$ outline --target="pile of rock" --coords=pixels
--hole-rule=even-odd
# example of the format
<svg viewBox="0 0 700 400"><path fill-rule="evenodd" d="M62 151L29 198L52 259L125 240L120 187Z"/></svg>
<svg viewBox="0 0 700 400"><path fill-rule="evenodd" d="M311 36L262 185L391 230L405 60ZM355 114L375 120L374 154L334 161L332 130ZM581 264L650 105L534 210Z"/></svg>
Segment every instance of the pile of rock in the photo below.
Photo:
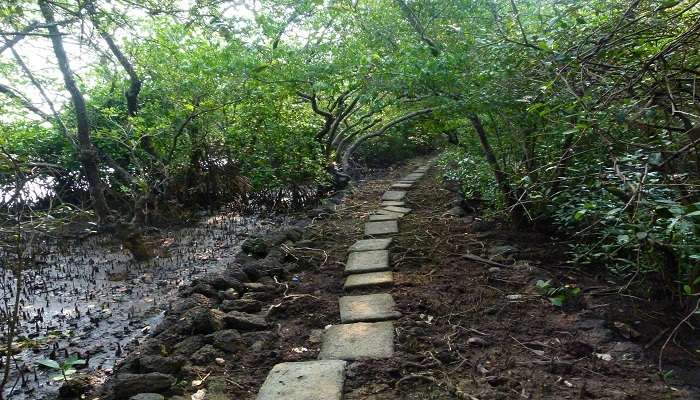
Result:
<svg viewBox="0 0 700 400"><path fill-rule="evenodd" d="M115 374L107 386L108 396L117 399L143 398L155 399L162 394L174 396L184 393L190 379L196 376L196 369L226 359L235 359L247 351L261 349L273 336L267 320L267 313L273 300L281 296L284 286L276 284L275 279L282 281L307 267L284 251L285 247L304 247L303 234L306 223L302 222L290 228L262 237L249 238L242 245L242 250L234 263L222 271L208 274L193 281L188 287L181 289L178 299L172 303L166 312L163 320L143 343L115 368Z"/></svg>

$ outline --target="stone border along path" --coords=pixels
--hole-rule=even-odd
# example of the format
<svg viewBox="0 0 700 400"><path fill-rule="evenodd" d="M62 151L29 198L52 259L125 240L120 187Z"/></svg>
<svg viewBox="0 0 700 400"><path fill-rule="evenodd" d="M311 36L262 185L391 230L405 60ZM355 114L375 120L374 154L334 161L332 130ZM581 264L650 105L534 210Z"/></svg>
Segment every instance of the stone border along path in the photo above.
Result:
<svg viewBox="0 0 700 400"><path fill-rule="evenodd" d="M367 295L350 295L339 298L339 307L342 324L328 326L324 333L318 361L282 363L275 365L268 375L257 396L257 400L342 400L347 360L391 358L394 352L394 329L392 320L401 317L390 293L376 293ZM411 211L403 201L407 191L433 166L434 161L430 161L395 183L382 196L381 208L365 222L364 233L369 238L358 241L350 247L346 265L344 290L349 291L359 288L379 288L393 285L393 280L388 249L392 241L391 234L398 233L398 220Z"/></svg>

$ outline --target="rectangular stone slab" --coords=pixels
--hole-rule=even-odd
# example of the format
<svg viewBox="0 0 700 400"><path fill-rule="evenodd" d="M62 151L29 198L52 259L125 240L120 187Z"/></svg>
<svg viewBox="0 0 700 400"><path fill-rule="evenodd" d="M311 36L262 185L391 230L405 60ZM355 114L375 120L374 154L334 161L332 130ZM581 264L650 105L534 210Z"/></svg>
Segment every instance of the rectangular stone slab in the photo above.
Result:
<svg viewBox="0 0 700 400"><path fill-rule="evenodd" d="M389 320L399 318L402 314L396 310L396 305L391 295L387 293L376 294L356 296L344 296L339 299L339 305L341 320L344 323L361 322L372 322Z"/></svg>
<svg viewBox="0 0 700 400"><path fill-rule="evenodd" d="M374 251L352 252L349 254L345 269L345 274L352 274L373 272L389 270L389 250L372 250Z"/></svg>
<svg viewBox="0 0 700 400"><path fill-rule="evenodd" d="M275 365L269 373L258 394L257 400L342 400L346 361L336 360L323 360L319 361L283 363Z"/></svg>
<svg viewBox="0 0 700 400"><path fill-rule="evenodd" d="M392 184L391 187L393 189L408 189L412 187L414 185L410 183L394 183L396 184Z"/></svg>
<svg viewBox="0 0 700 400"><path fill-rule="evenodd" d="M354 243L349 249L349 251L356 252L365 251L382 250L386 250L390 245L393 239L391 238L384 238L382 239L366 239L360 240Z"/></svg>
<svg viewBox="0 0 700 400"><path fill-rule="evenodd" d="M403 178L403 180L416 180L421 179L424 175L425 174L419 173L411 173Z"/></svg>
<svg viewBox="0 0 700 400"><path fill-rule="evenodd" d="M383 206L405 206L406 203L403 201L382 201L381 204Z"/></svg>
<svg viewBox="0 0 700 400"><path fill-rule="evenodd" d="M393 211L390 211L385 208L381 208L383 209L376 210L377 214L384 215L394 216L398 218L403 217L404 215L404 213L397 212Z"/></svg>
<svg viewBox="0 0 700 400"><path fill-rule="evenodd" d="M400 201L405 197L406 193L405 191L397 191L389 190L383 194L381 198L382 200L393 201Z"/></svg>
<svg viewBox="0 0 700 400"><path fill-rule="evenodd" d="M389 234L398 233L398 224L396 220L392 221L381 221L371 222L365 223L365 235L370 236L382 235Z"/></svg>
<svg viewBox="0 0 700 400"><path fill-rule="evenodd" d="M385 271L381 272L376 272L370 273L349 275L345 280L344 289L347 290L370 287L387 286L393 284L393 273L390 271Z"/></svg>
<svg viewBox="0 0 700 400"><path fill-rule="evenodd" d="M396 221L396 220L401 217L398 215L380 214L376 214L374 215L370 215L369 220L372 221Z"/></svg>
<svg viewBox="0 0 700 400"><path fill-rule="evenodd" d="M394 331L392 322L384 321L385 322L367 323L359 323L336 325L329 327L324 333L319 359L339 359L344 360L375 359L388 358L394 355Z"/></svg>
<svg viewBox="0 0 700 400"><path fill-rule="evenodd" d="M412 211L410 208L394 206L387 206L382 208L384 210L392 212L400 213L404 214L408 213Z"/></svg>

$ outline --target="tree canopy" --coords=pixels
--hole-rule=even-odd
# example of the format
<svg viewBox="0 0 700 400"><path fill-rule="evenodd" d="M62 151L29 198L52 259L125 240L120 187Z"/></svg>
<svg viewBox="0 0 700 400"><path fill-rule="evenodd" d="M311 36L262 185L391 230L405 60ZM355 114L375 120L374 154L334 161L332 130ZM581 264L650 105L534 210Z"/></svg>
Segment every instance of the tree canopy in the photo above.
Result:
<svg viewBox="0 0 700 400"><path fill-rule="evenodd" d="M44 184L63 203L92 211L95 220L130 241L138 236L139 227L171 218L175 205L193 207L235 201L241 204L296 202L321 188L331 188L364 163L407 155L441 146L444 150L441 160L447 178L457 183L465 197L476 199L522 226L553 229L570 239L572 260L601 265L630 280L647 273L660 277L673 294L692 295L700 291L700 252L698 248L700 107L696 80L700 72L700 8L697 0L564 0L263 0L246 2L153 0L143 1L8 0L0 6L0 180L6 210L28 195L26 189Z"/></svg>

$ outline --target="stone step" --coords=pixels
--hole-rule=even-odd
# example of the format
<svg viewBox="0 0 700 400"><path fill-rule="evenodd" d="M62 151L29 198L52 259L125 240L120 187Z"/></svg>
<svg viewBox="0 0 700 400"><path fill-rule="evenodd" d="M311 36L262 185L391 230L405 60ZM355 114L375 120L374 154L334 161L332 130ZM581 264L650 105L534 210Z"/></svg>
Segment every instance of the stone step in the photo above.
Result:
<svg viewBox="0 0 700 400"><path fill-rule="evenodd" d="M422 178L423 178L424 174L420 173L413 173L409 174L401 179L404 180L418 180Z"/></svg>
<svg viewBox="0 0 700 400"><path fill-rule="evenodd" d="M403 201L382 201L381 204L381 206L405 206L406 203Z"/></svg>
<svg viewBox="0 0 700 400"><path fill-rule="evenodd" d="M351 360L366 359L375 359L388 358L392 356L394 352L394 334L393 323L388 321L382 322L370 323L358 323L337 325L331 326L325 330L322 343L319 359Z"/></svg>
<svg viewBox="0 0 700 400"><path fill-rule="evenodd" d="M394 206L385 206L379 211L383 210L392 212L397 213L406 214L412 211L412 209L404 207Z"/></svg>
<svg viewBox="0 0 700 400"><path fill-rule="evenodd" d="M369 217L369 221L397 221L400 216L393 214L392 215L388 214L376 214L374 215L370 215Z"/></svg>
<svg viewBox="0 0 700 400"><path fill-rule="evenodd" d="M378 214L381 215L387 215L394 216L398 218L400 218L404 216L404 213L393 211L387 210L385 206L384 208L379 209L375 212ZM390 207L395 207L393 206L387 206Z"/></svg>
<svg viewBox="0 0 700 400"><path fill-rule="evenodd" d="M384 193L381 198L382 200L391 201L400 201L406 196L406 192L404 191L399 191L389 190Z"/></svg>
<svg viewBox="0 0 700 400"><path fill-rule="evenodd" d="M344 273L348 275L353 274L385 271L390 269L389 260L389 250L374 250L372 251L352 252L349 254Z"/></svg>
<svg viewBox="0 0 700 400"><path fill-rule="evenodd" d="M396 310L396 305L391 295L387 293L376 294L356 296L344 296L339 299L339 305L341 322L345 323L360 322L372 322L396 319L400 317L401 313Z"/></svg>
<svg viewBox="0 0 700 400"><path fill-rule="evenodd" d="M384 235L389 234L398 233L398 224L396 220L392 221L374 221L365 223L364 232L366 236L371 236Z"/></svg>
<svg viewBox="0 0 700 400"><path fill-rule="evenodd" d="M391 238L383 238L381 239L366 239L360 240L354 243L349 249L349 251L354 252L366 251L381 250L386 250L390 245L393 239Z"/></svg>
<svg viewBox="0 0 700 400"><path fill-rule="evenodd" d="M345 378L345 372L346 362L336 359L315 361L282 363L275 365L269 373L258 394L257 400L341 400L343 396L343 386Z"/></svg>
<svg viewBox="0 0 700 400"><path fill-rule="evenodd" d="M402 183L398 182L400 183L395 183L391 185L391 189L409 189L414 185L411 183Z"/></svg>
<svg viewBox="0 0 700 400"><path fill-rule="evenodd" d="M393 284L393 273L390 271L384 271L380 272L376 272L350 275L346 278L343 289L348 290L364 288L389 286Z"/></svg>

